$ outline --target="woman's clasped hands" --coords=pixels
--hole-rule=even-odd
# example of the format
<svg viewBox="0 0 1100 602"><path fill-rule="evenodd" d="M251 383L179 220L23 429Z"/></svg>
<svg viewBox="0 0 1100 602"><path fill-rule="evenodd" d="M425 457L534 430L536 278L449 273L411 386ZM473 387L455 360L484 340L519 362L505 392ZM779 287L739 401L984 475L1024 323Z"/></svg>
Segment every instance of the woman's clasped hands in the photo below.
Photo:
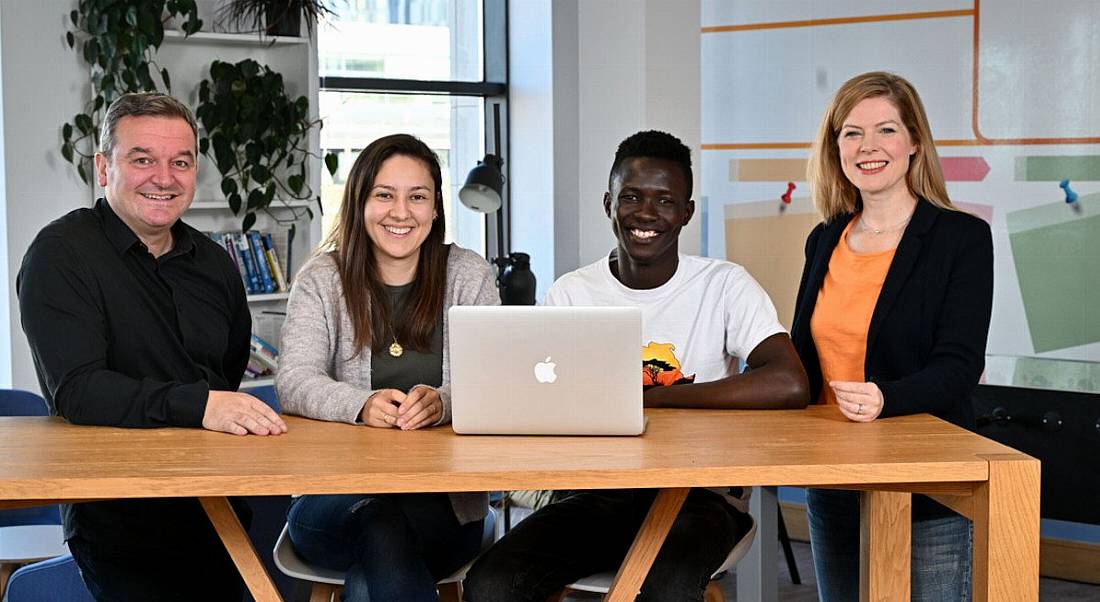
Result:
<svg viewBox="0 0 1100 602"><path fill-rule="evenodd" d="M437 390L427 386L415 386L407 394L397 389L383 389L376 392L369 398L361 413L361 421L369 426L381 428L398 428L404 430L413 430L434 424L443 415L443 402Z"/></svg>

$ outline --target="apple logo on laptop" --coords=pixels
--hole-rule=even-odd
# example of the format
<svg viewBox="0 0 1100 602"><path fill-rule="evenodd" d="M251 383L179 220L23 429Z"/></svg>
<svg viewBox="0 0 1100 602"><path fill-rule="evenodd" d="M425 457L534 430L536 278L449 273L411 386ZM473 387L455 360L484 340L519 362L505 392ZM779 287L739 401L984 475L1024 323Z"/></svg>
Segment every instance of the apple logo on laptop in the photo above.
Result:
<svg viewBox="0 0 1100 602"><path fill-rule="evenodd" d="M542 362L538 362L534 367L534 373L536 380L540 383L554 383L557 378L555 371L556 367L556 363L552 362L550 355Z"/></svg>

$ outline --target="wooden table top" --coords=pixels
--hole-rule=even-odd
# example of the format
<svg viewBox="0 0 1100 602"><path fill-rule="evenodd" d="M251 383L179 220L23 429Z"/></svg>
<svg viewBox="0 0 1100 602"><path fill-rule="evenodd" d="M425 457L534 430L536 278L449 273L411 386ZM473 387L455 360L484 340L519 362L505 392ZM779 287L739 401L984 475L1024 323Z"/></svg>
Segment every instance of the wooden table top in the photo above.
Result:
<svg viewBox="0 0 1100 602"><path fill-rule="evenodd" d="M242 437L194 429L131 429L72 426L57 418L0 418L0 500L127 498L132 497L314 494L323 493L461 491L589 488L974 482L988 480L988 462L981 456L1018 453L1011 449L927 415L900 417L860 424L847 421L834 408L815 406L805 410L758 411L647 410L648 428L641 437L458 436L447 427L404 432L287 417L289 433L276 437Z"/></svg>

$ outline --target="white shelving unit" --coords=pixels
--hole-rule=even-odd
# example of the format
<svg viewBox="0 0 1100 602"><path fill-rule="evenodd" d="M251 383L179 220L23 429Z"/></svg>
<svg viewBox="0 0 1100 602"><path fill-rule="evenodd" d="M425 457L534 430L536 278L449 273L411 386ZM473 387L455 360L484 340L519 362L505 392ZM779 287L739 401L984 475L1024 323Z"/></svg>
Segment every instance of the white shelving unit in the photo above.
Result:
<svg viewBox="0 0 1100 602"><path fill-rule="evenodd" d="M248 33L220 33L203 31L186 37L181 31L166 30L164 41L155 58L159 66L168 70L172 83L172 94L193 107L197 106L199 83L209 77L209 64L215 60L233 63L250 58L282 75L291 98L304 95L309 99L311 116L316 120L318 113L318 86L316 46L309 37L274 37ZM283 202L276 199L266 213L258 213L254 229L263 231L295 225L295 235L290 248L291 265L286 266L286 275L289 280L320 241L320 219L316 202L295 200ZM195 200L183 220L202 231L240 231L242 215L233 215L220 190L221 176L212 160L201 156ZM254 317L261 311L283 311L288 292L249 295L248 300ZM320 195L322 163L318 158L309 171L309 186ZM242 381L242 390L274 384L272 378L264 377ZM309 148L319 155L319 132L316 127L309 134ZM200 14L205 27L213 27L216 20L211 14ZM310 219L306 210L311 208L316 218Z"/></svg>

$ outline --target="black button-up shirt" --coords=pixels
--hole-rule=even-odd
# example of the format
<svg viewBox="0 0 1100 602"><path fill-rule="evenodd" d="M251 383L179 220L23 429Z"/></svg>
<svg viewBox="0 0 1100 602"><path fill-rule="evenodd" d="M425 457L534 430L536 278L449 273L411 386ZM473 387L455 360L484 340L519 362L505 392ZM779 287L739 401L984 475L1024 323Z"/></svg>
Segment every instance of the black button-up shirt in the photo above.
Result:
<svg viewBox="0 0 1100 602"><path fill-rule="evenodd" d="M174 247L159 258L153 257L141 241L102 198L93 208L75 210L46 226L33 241L24 258L17 282L22 324L30 344L41 387L54 412L73 423L132 427L201 426L209 389L236 391L248 359L251 322L242 281L224 248L179 220L172 228Z"/></svg>
<svg viewBox="0 0 1100 602"><path fill-rule="evenodd" d="M92 209L78 209L46 226L33 241L24 258L16 283L23 327L30 344L41 388L55 413L76 424L146 427L168 426L201 427L209 389L236 391L248 359L251 322L242 281L224 248L179 220L172 228L174 247L157 259L101 198ZM200 505L193 499L122 500L61 506L67 538L80 534L101 544L112 541L124 546L183 545L183 540L211 531Z"/></svg>

